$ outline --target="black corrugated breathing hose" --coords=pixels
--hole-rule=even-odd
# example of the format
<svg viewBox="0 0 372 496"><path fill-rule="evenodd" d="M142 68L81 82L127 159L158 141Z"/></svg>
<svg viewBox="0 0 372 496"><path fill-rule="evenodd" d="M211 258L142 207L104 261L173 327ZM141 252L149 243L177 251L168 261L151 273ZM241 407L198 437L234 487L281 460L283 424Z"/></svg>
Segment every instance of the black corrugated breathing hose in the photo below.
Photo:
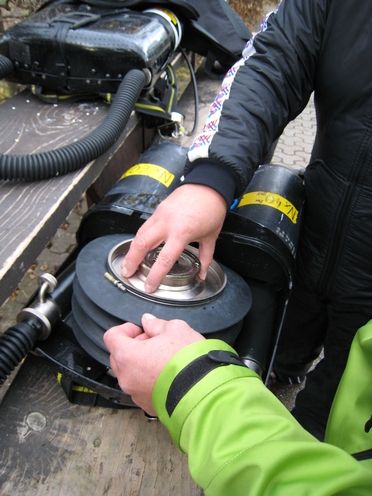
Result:
<svg viewBox="0 0 372 496"><path fill-rule="evenodd" d="M30 319L16 324L8 329L0 338L0 387L11 373L26 356L33 347L41 333L41 324L35 320Z"/></svg>
<svg viewBox="0 0 372 496"><path fill-rule="evenodd" d="M0 55L0 79L2 79L6 77L11 75L14 71L14 67L10 59L2 55Z"/></svg>
<svg viewBox="0 0 372 496"><path fill-rule="evenodd" d="M114 100L104 121L88 136L78 141L55 150L29 155L12 155L0 154L0 179L7 180L20 180L29 181L45 179L62 175L80 168L84 166L107 151L116 141L125 128L135 104L146 82L146 77L143 71L138 69L133 69L126 74L119 87ZM10 60L0 55L0 78L4 78L13 72L13 66Z"/></svg>

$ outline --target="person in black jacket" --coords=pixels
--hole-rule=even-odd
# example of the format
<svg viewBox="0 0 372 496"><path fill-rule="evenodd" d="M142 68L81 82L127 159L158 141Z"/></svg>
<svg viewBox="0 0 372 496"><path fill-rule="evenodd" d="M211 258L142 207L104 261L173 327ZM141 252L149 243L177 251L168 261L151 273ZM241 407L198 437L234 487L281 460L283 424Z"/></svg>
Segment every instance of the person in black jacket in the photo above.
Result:
<svg viewBox="0 0 372 496"><path fill-rule="evenodd" d="M266 18L261 30L245 47L242 59L230 69L212 106L204 130L195 140L189 152L184 183L162 202L154 214L139 230L124 261L123 276L132 275L147 252L164 242L164 246L146 281L146 291L153 292L173 265L186 245L194 241L198 243L202 278L213 256L214 247L228 208L244 191L253 174L274 141L280 136L288 122L300 114L313 93L317 119L317 131L310 161L305 173L306 204L297 262L297 273L283 328L274 370L279 382L295 383L307 376L306 386L298 395L293 413L302 425L318 438L322 440L331 403L344 368L351 342L356 330L372 318L372 66L370 62L372 41L371 19L372 3L361 0L283 0L277 10ZM312 372L308 373L311 364L324 345L324 357Z"/></svg>

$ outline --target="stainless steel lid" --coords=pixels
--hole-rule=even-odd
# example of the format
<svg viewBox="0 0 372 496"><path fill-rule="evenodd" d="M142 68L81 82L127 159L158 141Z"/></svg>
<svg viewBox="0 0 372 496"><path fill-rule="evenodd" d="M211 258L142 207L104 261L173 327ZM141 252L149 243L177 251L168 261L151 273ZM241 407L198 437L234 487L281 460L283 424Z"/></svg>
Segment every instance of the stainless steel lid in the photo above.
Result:
<svg viewBox="0 0 372 496"><path fill-rule="evenodd" d="M123 260L129 249L132 239L120 243L113 247L108 256L108 263L110 270L116 279L122 282L127 290L136 294L143 298L170 305L195 304L200 304L214 299L222 292L226 285L226 275L220 266L213 260L207 272L206 279L202 282L198 276L200 269L200 262L198 258L198 249L188 245L172 268L162 281L159 287L154 293L150 294L146 293L144 288L147 275L156 261L161 250L161 246L149 252L136 272L133 276L126 278L121 275L121 265Z"/></svg>

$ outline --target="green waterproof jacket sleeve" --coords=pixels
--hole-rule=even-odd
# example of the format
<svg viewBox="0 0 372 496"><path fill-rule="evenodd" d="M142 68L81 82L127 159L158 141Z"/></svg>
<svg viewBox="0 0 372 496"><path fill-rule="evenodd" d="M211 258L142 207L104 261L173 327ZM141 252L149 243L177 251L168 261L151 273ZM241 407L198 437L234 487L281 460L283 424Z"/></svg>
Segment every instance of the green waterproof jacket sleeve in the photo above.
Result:
<svg viewBox="0 0 372 496"><path fill-rule="evenodd" d="M318 496L339 494L354 496L370 496L372 492L372 472L342 450L329 444L321 443L303 429L281 403L263 384L260 378L252 371L245 367L234 365L219 366L201 376L191 387L180 388L175 400L169 396L174 393L174 383L180 384L179 378L185 376L185 368L193 374L192 364L212 350L233 350L224 342L211 339L192 344L182 350L170 360L158 378L153 393L153 404L160 420L169 431L175 444L188 455L190 473L196 482L204 489L206 496L236 496L240 495L261 496Z"/></svg>

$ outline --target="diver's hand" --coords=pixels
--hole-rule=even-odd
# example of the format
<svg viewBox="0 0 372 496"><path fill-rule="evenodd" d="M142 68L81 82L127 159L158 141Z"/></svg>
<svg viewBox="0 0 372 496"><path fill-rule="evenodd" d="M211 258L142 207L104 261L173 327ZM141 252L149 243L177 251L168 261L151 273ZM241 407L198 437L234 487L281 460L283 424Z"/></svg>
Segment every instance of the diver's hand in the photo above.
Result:
<svg viewBox="0 0 372 496"><path fill-rule="evenodd" d="M145 286L145 291L151 293L155 291L160 283L176 262L186 246L192 242L199 242L199 259L201 263L201 267L199 275L200 279L204 280L209 266L213 258L215 243L220 232L226 215L227 207L224 198L212 188L203 185L185 184L176 189L159 205L153 215L139 229L122 264L122 275L127 278L134 274L147 253L164 243L157 260L152 267L146 279Z"/></svg>
<svg viewBox="0 0 372 496"><path fill-rule="evenodd" d="M142 328L131 323L126 323L109 329L104 335L104 342L110 354L110 364L122 390L131 396L134 402L146 412L151 415L156 415L152 405L152 392L156 381L161 371L170 358L183 348L191 343L205 339L202 335L195 331L185 322L181 320L175 320L167 321L159 319L150 314L144 314L142 318Z"/></svg>

